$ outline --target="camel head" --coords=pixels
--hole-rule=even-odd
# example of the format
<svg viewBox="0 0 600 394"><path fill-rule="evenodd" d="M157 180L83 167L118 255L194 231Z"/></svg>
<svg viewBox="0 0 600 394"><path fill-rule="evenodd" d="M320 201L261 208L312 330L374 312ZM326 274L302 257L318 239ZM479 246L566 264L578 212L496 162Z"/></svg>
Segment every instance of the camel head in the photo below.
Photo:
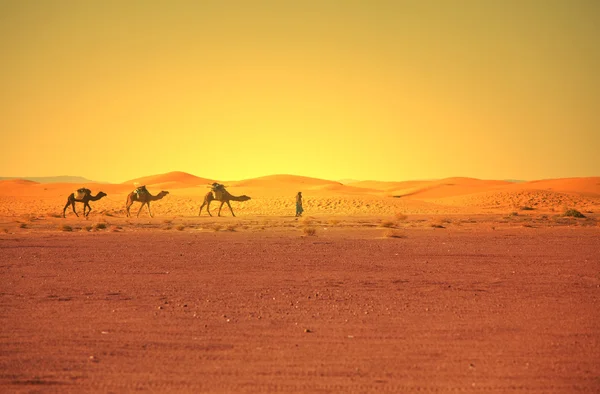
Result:
<svg viewBox="0 0 600 394"><path fill-rule="evenodd" d="M158 198L162 198L169 194L169 192L167 191L161 191L157 196Z"/></svg>
<svg viewBox="0 0 600 394"><path fill-rule="evenodd" d="M101 198L107 196L107 194L101 191L97 194L98 199L99 198Z"/></svg>

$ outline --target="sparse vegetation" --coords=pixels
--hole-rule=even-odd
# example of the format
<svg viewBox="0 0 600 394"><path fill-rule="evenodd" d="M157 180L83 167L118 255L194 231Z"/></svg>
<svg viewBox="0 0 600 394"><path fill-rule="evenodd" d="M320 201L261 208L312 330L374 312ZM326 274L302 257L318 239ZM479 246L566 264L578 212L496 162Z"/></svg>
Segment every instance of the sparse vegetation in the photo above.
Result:
<svg viewBox="0 0 600 394"><path fill-rule="evenodd" d="M71 232L73 231L73 228L71 226L67 225L62 225L60 228L62 231Z"/></svg>
<svg viewBox="0 0 600 394"><path fill-rule="evenodd" d="M165 219L164 221L163 219L163 223L167 224L171 224L173 220L169 219Z"/></svg>
<svg viewBox="0 0 600 394"><path fill-rule="evenodd" d="M391 228L396 226L396 223L392 221L386 220L385 220L380 223L381 227Z"/></svg>
<svg viewBox="0 0 600 394"><path fill-rule="evenodd" d="M408 216L400 212L399 212L395 214L395 219L400 222L407 220Z"/></svg>
<svg viewBox="0 0 600 394"><path fill-rule="evenodd" d="M176 229L179 231L183 231L186 227L186 226L181 224L177 226L176 225Z"/></svg>
<svg viewBox="0 0 600 394"><path fill-rule="evenodd" d="M24 229L27 228L27 224L25 223L20 223L19 227Z"/></svg>
<svg viewBox="0 0 600 394"><path fill-rule="evenodd" d="M218 224L214 224L211 228L216 232L220 231L223 227L222 225Z"/></svg>
<svg viewBox="0 0 600 394"><path fill-rule="evenodd" d="M112 225L109 230L111 232L119 232L123 229L122 228L121 226L113 225Z"/></svg>
<svg viewBox="0 0 600 394"><path fill-rule="evenodd" d="M443 228L441 229L445 228L444 226L438 223L432 223L431 226L433 228Z"/></svg>
<svg viewBox="0 0 600 394"><path fill-rule="evenodd" d="M567 209L563 214L563 216L568 217L583 218L587 217L586 216L582 214L582 213L575 209Z"/></svg>
<svg viewBox="0 0 600 394"><path fill-rule="evenodd" d="M315 236L316 234L316 228L311 226L307 226L309 227L304 227L303 230L304 235L309 236Z"/></svg>
<svg viewBox="0 0 600 394"><path fill-rule="evenodd" d="M521 205L520 210L525 211L530 211L535 209L529 206L522 206Z"/></svg>
<svg viewBox="0 0 600 394"><path fill-rule="evenodd" d="M385 231L383 235L387 238L407 238L407 236L403 233L397 230L391 229L389 229Z"/></svg>
<svg viewBox="0 0 600 394"><path fill-rule="evenodd" d="M94 228L97 230L106 229L106 224L102 222L101 222L94 224Z"/></svg>
<svg viewBox="0 0 600 394"><path fill-rule="evenodd" d="M85 231L88 231L89 232L93 230L93 226L89 225L84 227Z"/></svg>
<svg viewBox="0 0 600 394"><path fill-rule="evenodd" d="M237 225L235 224L230 224L226 226L226 231L235 232L237 227Z"/></svg>
<svg viewBox="0 0 600 394"><path fill-rule="evenodd" d="M172 226L166 225L168 226L164 226L163 228L164 230L168 230L172 229Z"/></svg>
<svg viewBox="0 0 600 394"><path fill-rule="evenodd" d="M340 220L336 219L331 219L329 222L329 223L331 226L335 226L339 224L340 222Z"/></svg>

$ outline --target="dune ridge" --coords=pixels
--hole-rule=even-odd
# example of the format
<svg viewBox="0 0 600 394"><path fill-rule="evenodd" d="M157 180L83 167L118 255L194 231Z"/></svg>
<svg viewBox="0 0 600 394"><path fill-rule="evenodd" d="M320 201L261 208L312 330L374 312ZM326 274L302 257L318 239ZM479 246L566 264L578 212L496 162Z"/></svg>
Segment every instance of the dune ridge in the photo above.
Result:
<svg viewBox="0 0 600 394"><path fill-rule="evenodd" d="M398 212L421 214L446 214L503 212L508 213L525 209L535 212L559 212L568 208L575 208L587 212L600 212L600 177L550 179L516 183L504 181L457 177L442 179L393 182L362 181L345 184L336 181L292 175L280 174L235 181L223 182L234 196L245 194L251 196L252 200L245 202L234 202L234 209L237 215L287 215L294 210L294 195L302 190L305 200L305 210L311 214L342 215L392 215ZM153 195L164 189L172 192L164 199L154 203L157 214L195 216L209 185L215 180L176 171L133 179L119 184L38 183L24 180L0 180L0 215L11 216L29 213L46 213L62 211L67 196L79 187L89 187L94 195L101 190L109 195L93 204L95 212L103 212L112 215L122 215L126 196L138 185L145 184Z"/></svg>

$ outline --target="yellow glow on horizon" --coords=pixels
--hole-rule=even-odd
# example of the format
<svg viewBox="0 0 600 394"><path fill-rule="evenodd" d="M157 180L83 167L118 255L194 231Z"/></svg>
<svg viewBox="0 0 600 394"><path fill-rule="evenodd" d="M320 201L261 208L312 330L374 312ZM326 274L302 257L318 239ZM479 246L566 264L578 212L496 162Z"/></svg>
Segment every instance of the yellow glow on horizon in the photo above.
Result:
<svg viewBox="0 0 600 394"><path fill-rule="evenodd" d="M460 5L434 1L220 2L187 2L131 1L115 3L6 1L0 4L0 40L5 56L0 77L0 124L3 142L0 146L0 176L81 175L95 180L118 182L142 176L178 170L205 177L230 180L284 173L331 179L343 178L393 180L467 176L491 179L517 178L526 179L600 175L597 152L600 141L600 118L595 107L600 100L599 4L587 1L514 1L500 2L466 1Z"/></svg>

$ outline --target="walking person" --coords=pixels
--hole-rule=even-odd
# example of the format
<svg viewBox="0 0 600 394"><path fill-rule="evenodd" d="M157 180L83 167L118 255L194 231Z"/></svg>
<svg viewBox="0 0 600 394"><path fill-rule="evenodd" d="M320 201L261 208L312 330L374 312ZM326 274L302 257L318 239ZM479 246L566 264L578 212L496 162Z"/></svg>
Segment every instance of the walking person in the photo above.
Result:
<svg viewBox="0 0 600 394"><path fill-rule="evenodd" d="M296 196L296 217L300 217L301 216L303 212L302 198L302 194L303 193L299 192L298 193Z"/></svg>

